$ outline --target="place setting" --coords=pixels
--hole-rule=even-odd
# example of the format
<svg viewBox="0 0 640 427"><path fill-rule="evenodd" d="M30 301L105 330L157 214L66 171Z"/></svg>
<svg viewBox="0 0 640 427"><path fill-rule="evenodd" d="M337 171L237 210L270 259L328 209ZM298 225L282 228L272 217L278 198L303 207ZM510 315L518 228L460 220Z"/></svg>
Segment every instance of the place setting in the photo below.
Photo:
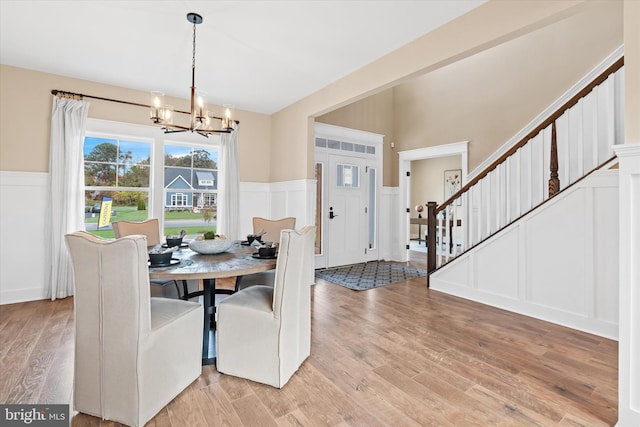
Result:
<svg viewBox="0 0 640 427"><path fill-rule="evenodd" d="M151 249L148 253L149 259L149 268L168 267L178 265L181 261L181 259L172 257L174 253L179 250L179 246L168 247L170 248L164 248L162 246Z"/></svg>
<svg viewBox="0 0 640 427"><path fill-rule="evenodd" d="M262 236L267 233L266 232L263 228L259 233L247 235L247 240L243 241L240 242L240 245L245 246L253 246L260 245L264 242L262 242Z"/></svg>
<svg viewBox="0 0 640 427"><path fill-rule="evenodd" d="M256 259L260 259L271 260L277 258L277 246L273 243L269 242L265 242L265 243L257 247L257 252L253 253L251 256Z"/></svg>
<svg viewBox="0 0 640 427"><path fill-rule="evenodd" d="M181 230L179 235L167 235L165 243L160 246L163 248L168 248L177 247L180 249L189 247L189 243L183 242L183 239L186 234L186 230Z"/></svg>

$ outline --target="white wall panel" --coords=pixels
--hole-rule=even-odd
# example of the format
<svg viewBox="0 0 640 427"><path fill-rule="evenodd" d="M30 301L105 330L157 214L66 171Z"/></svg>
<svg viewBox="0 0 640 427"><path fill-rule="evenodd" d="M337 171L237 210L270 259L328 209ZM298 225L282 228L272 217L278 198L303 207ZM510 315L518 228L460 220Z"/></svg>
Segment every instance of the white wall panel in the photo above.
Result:
<svg viewBox="0 0 640 427"><path fill-rule="evenodd" d="M400 204L400 189L397 187L383 187L380 196L379 208L378 255L380 259L400 261L404 259L402 251L407 252L403 249L408 242L400 242L404 235L402 231L403 218L401 210L397 208Z"/></svg>
<svg viewBox="0 0 640 427"><path fill-rule="evenodd" d="M529 293L532 302L538 304L581 315L587 315L585 304L585 268L584 249L576 245L591 244L584 241L586 225L584 213L576 214L584 211L585 202L584 191L575 191L563 198L562 203L549 203L550 206L526 220L527 228L526 238L527 244L527 253L526 260L530 272L528 276Z"/></svg>
<svg viewBox="0 0 640 427"><path fill-rule="evenodd" d="M42 299L46 298L46 288L51 264L45 255L45 245L43 240L45 233L45 223L47 215L47 196L48 174L44 173L14 172L1 171L0 177L0 305Z"/></svg>
<svg viewBox="0 0 640 427"><path fill-rule="evenodd" d="M513 228L505 232L503 236L499 239L491 239L476 252L475 259L475 267L474 272L476 288L481 291L502 296L515 299L518 297L518 287L513 285L518 283L518 237L517 228ZM500 270L500 274L496 274L496 265L494 257L496 253L501 253Z"/></svg>
<svg viewBox="0 0 640 427"><path fill-rule="evenodd" d="M595 304L594 311L597 318L614 324L618 324L618 304L619 258L610 253L609 248L617 247L619 243L618 234L611 230L619 230L619 216L615 214L618 210L611 208L619 206L619 194L606 187L596 187L591 190L595 193L593 199L598 201L594 207L594 220L593 224L594 241L593 248L595 252L594 257L600 261L594 264L594 280L597 285L595 291ZM599 224L606 224L606 227L600 227Z"/></svg>
<svg viewBox="0 0 640 427"><path fill-rule="evenodd" d="M315 180L296 180L292 181L273 183L264 183L244 182L240 183L240 236L253 233L252 218L256 216L273 219L277 219L291 216L296 218L296 229L308 225L313 225L315 221L313 214L315 203Z"/></svg>
<svg viewBox="0 0 640 427"><path fill-rule="evenodd" d="M618 174L614 169L594 173L564 193L560 194L533 212L432 274L430 278L430 288L613 339L617 339L618 329L618 238Z"/></svg>

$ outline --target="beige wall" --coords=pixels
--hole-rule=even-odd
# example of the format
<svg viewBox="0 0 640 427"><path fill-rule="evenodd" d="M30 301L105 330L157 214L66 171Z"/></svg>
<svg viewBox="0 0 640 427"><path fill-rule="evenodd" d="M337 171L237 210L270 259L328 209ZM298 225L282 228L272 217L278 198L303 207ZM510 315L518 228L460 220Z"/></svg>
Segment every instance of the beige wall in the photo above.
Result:
<svg viewBox="0 0 640 427"><path fill-rule="evenodd" d="M362 99L415 77L438 69L467 57L538 29L590 7L594 2L590 1L534 0L524 0L516 2L490 1L453 21L376 61L273 115L273 149L271 158L274 165L271 176L272 182L313 177L313 118ZM288 165L293 157L299 161L306 160L306 165ZM292 158L288 153L296 153ZM394 126L396 134L398 129Z"/></svg>
<svg viewBox="0 0 640 427"><path fill-rule="evenodd" d="M149 95L145 92L105 85L97 83L3 65L0 66L0 171L48 172L50 127L52 100L51 90L55 89L145 104L150 104ZM270 162L264 160L270 158L271 137L270 116L242 111L235 111L234 117L241 122L240 135L240 149L239 153L241 166L240 175L242 181L268 182L270 173ZM90 102L89 117L93 118L139 124L150 125L149 115L145 108L91 99L86 99ZM169 99L177 110L188 110L188 100Z"/></svg>
<svg viewBox="0 0 640 427"><path fill-rule="evenodd" d="M449 156L443 157L419 160L411 162L411 200L410 205L412 208L419 204L426 206L426 202L434 201L439 204L444 201L444 170L450 170L461 169L461 156Z"/></svg>
<svg viewBox="0 0 640 427"><path fill-rule="evenodd" d="M461 65L456 63L484 50L490 56L501 49L516 50L517 40L511 48L493 48L578 13L599 7L601 1L537 0L523 0L516 2L491 1L450 23L269 117L259 114L237 111L235 117L241 121L240 154L242 181L273 182L313 177L313 118L386 90L398 84L428 73L445 81L449 76L441 69L451 64L450 72L460 73ZM27 171L47 171L51 89L59 89L143 103L149 103L148 93L1 65L0 73L0 170ZM412 129L413 125L424 126L425 115L412 116L407 112L397 109L397 104L405 104L396 88L393 92L394 108L393 122L388 122L389 114L377 112L372 115L386 120L376 132L385 134L384 185L397 185L397 152L406 147L420 147L464 140L450 131L436 137ZM148 124L148 114L144 109L89 99L91 103L90 117L136 123ZM530 118L530 111L521 111L520 104L527 104L531 101L526 97L520 102L510 102L509 114L513 108L519 115L511 130L502 128L501 124L483 125L497 127L492 132L509 137ZM487 148L472 136L470 152L471 168L494 150ZM446 117L458 126L469 117ZM174 100L177 109L186 109L187 100ZM521 67L526 68L541 58L532 56ZM538 105L549 101L533 100L531 110L539 111ZM616 8L620 1L604 1L607 7ZM505 141L502 137L491 138L498 145ZM397 145L393 152L389 146L390 139ZM484 124L473 122L474 131ZM510 59L501 58L501 66ZM428 108L437 110L433 102ZM607 50L604 46L596 45L598 49ZM576 37L565 33L566 38ZM477 60L469 58L470 64ZM490 69L497 69L494 63ZM359 117L360 122L368 121ZM549 42L558 43L558 39Z"/></svg>
<svg viewBox="0 0 640 427"><path fill-rule="evenodd" d="M393 91L389 89L356 102L316 118L317 122L366 131L384 135L383 142L383 159L384 163L383 168L383 185L390 186L393 181L391 174L393 170L393 161L397 164L398 158L394 151L390 146L393 136Z"/></svg>
<svg viewBox="0 0 640 427"><path fill-rule="evenodd" d="M625 53L629 53L625 58L625 94L627 94L625 101L625 144L640 143L640 94L640 61L640 1L634 0L625 0L624 5L625 14L624 19L624 29ZM628 94L636 94L635 98L628 96Z"/></svg>
<svg viewBox="0 0 640 427"><path fill-rule="evenodd" d="M395 141L395 151L386 146L384 170L385 185L398 185L398 160L395 152L467 140L471 141L469 149L469 170L474 169L609 54L622 44L622 2L596 2L580 13L408 81L382 93L392 92L393 106L375 102L378 94L318 117L318 121L375 132L380 128L379 119L390 111L394 118L387 126L393 133L386 133L385 142Z"/></svg>
<svg viewBox="0 0 640 427"><path fill-rule="evenodd" d="M475 168L623 43L622 22L622 2L597 3L581 13L459 61L394 88L394 138L399 151L469 140L469 171Z"/></svg>

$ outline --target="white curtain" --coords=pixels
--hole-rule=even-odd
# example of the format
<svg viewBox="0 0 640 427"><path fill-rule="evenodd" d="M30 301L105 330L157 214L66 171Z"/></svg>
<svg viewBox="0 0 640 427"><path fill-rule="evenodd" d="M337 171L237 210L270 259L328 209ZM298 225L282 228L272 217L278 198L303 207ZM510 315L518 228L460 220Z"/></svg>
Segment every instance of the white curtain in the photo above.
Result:
<svg viewBox="0 0 640 427"><path fill-rule="evenodd" d="M217 215L217 233L224 235L228 238L235 240L239 238L239 224L238 220L239 212L239 171L238 140L239 126L234 131L228 134L221 134L221 159L220 159L222 174L219 178L219 199Z"/></svg>
<svg viewBox="0 0 640 427"><path fill-rule="evenodd" d="M73 295L73 276L70 256L64 238L67 233L84 229L84 176L83 143L85 125L89 107L89 102L55 97L53 101L50 144L48 205L49 213L46 228L48 247L48 254L51 261L50 280L47 296L53 300Z"/></svg>

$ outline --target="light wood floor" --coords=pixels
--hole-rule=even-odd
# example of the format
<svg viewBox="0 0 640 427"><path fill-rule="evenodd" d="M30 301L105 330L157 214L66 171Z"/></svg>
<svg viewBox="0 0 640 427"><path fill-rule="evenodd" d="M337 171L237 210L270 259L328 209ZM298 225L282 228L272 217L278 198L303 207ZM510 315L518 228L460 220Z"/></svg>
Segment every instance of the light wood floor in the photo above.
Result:
<svg viewBox="0 0 640 427"><path fill-rule="evenodd" d="M471 302L427 289L422 278L365 291L357 292L320 280L313 289L312 340L311 356L282 390L219 374L213 366L203 367L202 376L159 413L148 426L414 426L438 425L449 426L552 426L612 426L617 421L617 346L616 342ZM0 306L0 403L69 403L72 389L73 341L73 300L41 301ZM75 412L72 426L111 426L116 424ZM412 251L413 266L421 266L422 262Z"/></svg>

